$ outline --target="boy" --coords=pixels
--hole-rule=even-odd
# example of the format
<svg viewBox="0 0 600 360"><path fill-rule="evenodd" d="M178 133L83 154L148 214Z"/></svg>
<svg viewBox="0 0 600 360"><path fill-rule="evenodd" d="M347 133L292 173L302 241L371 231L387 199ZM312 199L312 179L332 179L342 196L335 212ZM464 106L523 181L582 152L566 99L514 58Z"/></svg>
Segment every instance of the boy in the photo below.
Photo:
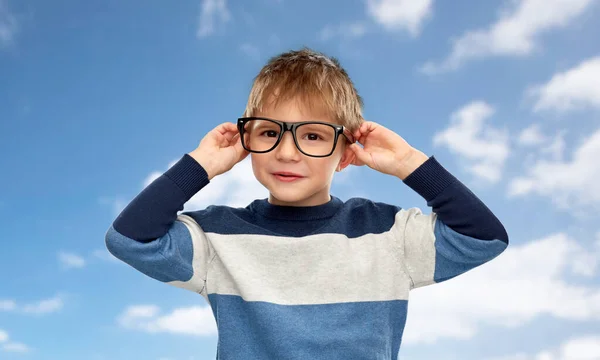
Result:
<svg viewBox="0 0 600 360"><path fill-rule="evenodd" d="M435 160L414 148L392 131L362 118L362 101L339 61L308 49L284 53L270 60L255 79L244 115L237 124L223 123L207 134L197 146L146 188L121 213L105 235L109 252L152 278L199 293L210 303L218 328L217 359L397 359L406 317L409 290L449 279L493 259L507 247L508 237L502 224L479 199ZM333 175L351 165L365 166L399 178L426 200L433 213L426 215L416 208L408 209L355 197L345 202L329 194ZM268 199L257 199L244 208L217 206L179 214L187 200L207 185L212 178L226 172L250 153L254 175L269 191Z"/></svg>

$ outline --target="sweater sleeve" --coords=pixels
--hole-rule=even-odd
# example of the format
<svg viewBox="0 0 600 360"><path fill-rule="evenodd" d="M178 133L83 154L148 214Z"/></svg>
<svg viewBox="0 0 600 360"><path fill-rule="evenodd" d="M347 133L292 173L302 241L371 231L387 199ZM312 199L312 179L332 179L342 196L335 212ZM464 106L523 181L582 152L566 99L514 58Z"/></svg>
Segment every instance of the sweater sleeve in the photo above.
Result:
<svg viewBox="0 0 600 360"><path fill-rule="evenodd" d="M448 280L493 259L505 250L508 244L508 236L502 223L482 201L462 183L438 163L436 159L432 156L404 180L406 184L424 198L432 209L432 214L424 214L417 208L397 210L394 228L401 243L401 251L407 271L412 281L413 288Z"/></svg>
<svg viewBox="0 0 600 360"><path fill-rule="evenodd" d="M163 282L203 294L210 248L204 233L200 227L190 216L179 214L188 200L209 183L208 176L203 167L186 153L179 161L145 188L132 200L112 223L105 236L105 242L108 250L116 257L146 275Z"/></svg>

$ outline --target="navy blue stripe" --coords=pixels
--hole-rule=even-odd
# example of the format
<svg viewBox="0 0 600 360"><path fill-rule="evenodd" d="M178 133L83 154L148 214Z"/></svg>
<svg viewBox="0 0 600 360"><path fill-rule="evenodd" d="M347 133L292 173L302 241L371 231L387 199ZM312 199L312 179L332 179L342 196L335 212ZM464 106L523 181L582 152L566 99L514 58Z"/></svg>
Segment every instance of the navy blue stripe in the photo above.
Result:
<svg viewBox="0 0 600 360"><path fill-rule="evenodd" d="M498 239L508 244L508 234L500 221L484 203L469 189L455 177L451 174L432 156L404 180L405 183L424 198L440 220L458 233L482 240L491 240Z"/></svg>
<svg viewBox="0 0 600 360"><path fill-rule="evenodd" d="M202 166L186 153L179 161L149 185L131 201L115 220L112 225L117 232L129 238L143 242L151 241L165 235L176 219L178 211L183 210L184 204L196 193L209 183L208 176Z"/></svg>
<svg viewBox="0 0 600 360"><path fill-rule="evenodd" d="M270 219L259 215L249 210L255 207L255 202L262 202L267 200L256 200L245 208L231 208L226 206L216 205L210 206L203 210L188 212L183 213L194 219L205 232L229 235L236 234L300 237L315 234L325 234L330 233L343 234L351 238L359 237L368 233L379 234L390 230L394 224L396 212L400 211L398 207L361 198L353 198L343 203L335 215L331 217L318 220L303 221Z"/></svg>

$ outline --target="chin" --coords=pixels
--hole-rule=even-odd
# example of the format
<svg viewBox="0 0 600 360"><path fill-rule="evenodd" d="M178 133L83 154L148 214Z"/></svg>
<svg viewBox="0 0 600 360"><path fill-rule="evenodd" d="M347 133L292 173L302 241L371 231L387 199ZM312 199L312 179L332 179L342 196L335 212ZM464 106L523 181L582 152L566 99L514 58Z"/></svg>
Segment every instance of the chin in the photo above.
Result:
<svg viewBox="0 0 600 360"><path fill-rule="evenodd" d="M318 186L315 186L314 179L305 179L301 180L297 183L283 183L273 178L273 175L269 174L255 172L256 178L269 192L271 197L280 202L292 204L303 203L310 199L311 199L321 191Z"/></svg>
<svg viewBox="0 0 600 360"><path fill-rule="evenodd" d="M271 187L269 190L271 196L281 202L290 203L296 203L304 201L312 196L301 189L287 189L275 188Z"/></svg>

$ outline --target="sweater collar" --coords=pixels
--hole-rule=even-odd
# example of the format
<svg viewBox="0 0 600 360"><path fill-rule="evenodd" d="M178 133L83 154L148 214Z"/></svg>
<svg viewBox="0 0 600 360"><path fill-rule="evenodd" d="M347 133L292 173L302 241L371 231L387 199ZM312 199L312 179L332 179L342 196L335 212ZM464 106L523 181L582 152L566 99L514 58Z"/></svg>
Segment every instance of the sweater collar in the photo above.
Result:
<svg viewBox="0 0 600 360"><path fill-rule="evenodd" d="M268 202L268 199L258 199L253 201L249 206L249 210L265 217L274 219L285 220L297 220L302 221L323 219L332 217L341 207L343 204L342 200L330 194L330 200L326 203L314 206L299 206L275 205Z"/></svg>

